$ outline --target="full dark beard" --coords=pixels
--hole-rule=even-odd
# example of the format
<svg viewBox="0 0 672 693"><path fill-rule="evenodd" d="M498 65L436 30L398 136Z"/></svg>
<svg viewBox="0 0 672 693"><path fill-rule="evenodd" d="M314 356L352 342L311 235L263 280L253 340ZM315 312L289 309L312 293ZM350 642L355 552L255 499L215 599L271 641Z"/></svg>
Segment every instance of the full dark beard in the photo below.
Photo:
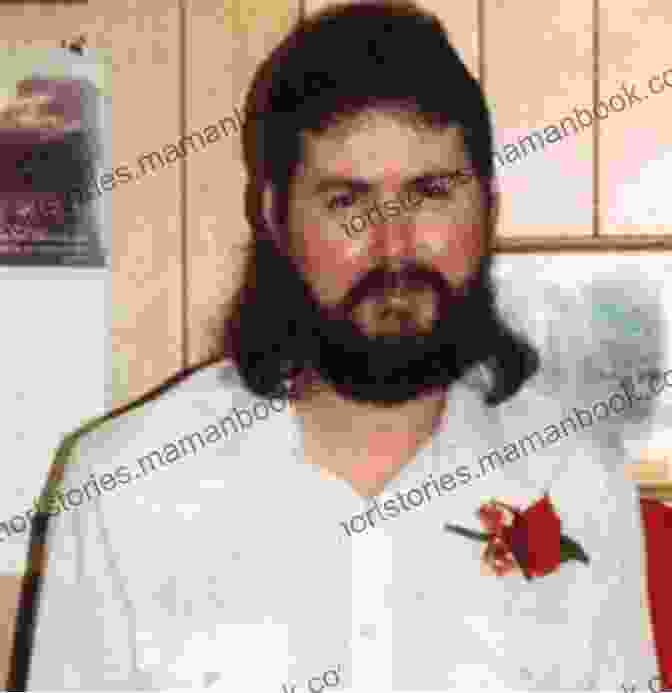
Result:
<svg viewBox="0 0 672 693"><path fill-rule="evenodd" d="M491 256L485 256L482 260L476 273L459 289L455 289L436 271L415 264L407 265L398 275L378 268L365 276L337 307L325 307L318 302L302 277L304 300L302 318L296 320L301 333L303 364L317 373L342 396L361 402L388 404L400 404L440 388L448 387L463 376L472 366L487 359L492 353L494 344L502 332L502 325L495 308L495 298L490 279ZM429 329L400 329L394 334L367 335L352 317L352 312L363 300L375 297L400 281L408 288L430 288L435 294L436 314Z"/></svg>

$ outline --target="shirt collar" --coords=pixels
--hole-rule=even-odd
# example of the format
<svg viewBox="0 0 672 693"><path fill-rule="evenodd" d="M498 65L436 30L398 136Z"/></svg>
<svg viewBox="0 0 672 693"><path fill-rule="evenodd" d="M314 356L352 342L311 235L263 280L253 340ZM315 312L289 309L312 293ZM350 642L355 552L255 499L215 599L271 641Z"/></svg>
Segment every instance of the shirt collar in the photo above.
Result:
<svg viewBox="0 0 672 693"><path fill-rule="evenodd" d="M413 485L426 478L429 473L442 473L447 471L457 463L457 457L464 458L465 453L471 458L474 452L482 447L487 438L487 419L483 399L487 384L486 374L481 367L475 366L457 381L447 388L445 403L438 423L432 435L418 450L413 459L400 469L398 474L390 479L378 496L385 496ZM297 459L301 462L302 438L300 420L291 403L285 410L292 448Z"/></svg>

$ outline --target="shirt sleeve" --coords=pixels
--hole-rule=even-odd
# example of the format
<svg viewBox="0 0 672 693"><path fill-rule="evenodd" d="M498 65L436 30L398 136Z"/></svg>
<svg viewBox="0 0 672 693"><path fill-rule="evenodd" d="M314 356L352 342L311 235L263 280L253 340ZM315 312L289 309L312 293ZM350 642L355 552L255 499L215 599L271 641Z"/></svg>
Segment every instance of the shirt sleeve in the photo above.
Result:
<svg viewBox="0 0 672 693"><path fill-rule="evenodd" d="M90 477L90 470L78 442L70 448L64 469L61 494L65 494L65 507L52 495L46 541L46 560L37 609L35 632L26 690L143 690L140 674L135 666L135 641L131 606L125 594L124 583L119 572L109 543L101 506L95 496L90 499L83 491L83 483ZM83 502L75 508L69 504L68 491L77 488L83 496Z"/></svg>

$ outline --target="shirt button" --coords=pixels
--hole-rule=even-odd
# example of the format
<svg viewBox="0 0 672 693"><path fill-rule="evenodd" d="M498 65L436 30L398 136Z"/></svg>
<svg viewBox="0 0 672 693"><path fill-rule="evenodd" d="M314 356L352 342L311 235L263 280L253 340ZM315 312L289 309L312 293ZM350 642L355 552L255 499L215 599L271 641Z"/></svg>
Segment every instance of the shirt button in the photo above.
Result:
<svg viewBox="0 0 672 693"><path fill-rule="evenodd" d="M373 624L363 624L360 628L360 635L365 638L369 639L374 640L376 636L376 626Z"/></svg>
<svg viewBox="0 0 672 693"><path fill-rule="evenodd" d="M216 682L221 678L221 674L217 672L204 672L203 675L203 684L205 688L209 687Z"/></svg>
<svg viewBox="0 0 672 693"><path fill-rule="evenodd" d="M595 690L597 686L597 679L592 675L590 675L585 678L583 682L583 686L585 690Z"/></svg>

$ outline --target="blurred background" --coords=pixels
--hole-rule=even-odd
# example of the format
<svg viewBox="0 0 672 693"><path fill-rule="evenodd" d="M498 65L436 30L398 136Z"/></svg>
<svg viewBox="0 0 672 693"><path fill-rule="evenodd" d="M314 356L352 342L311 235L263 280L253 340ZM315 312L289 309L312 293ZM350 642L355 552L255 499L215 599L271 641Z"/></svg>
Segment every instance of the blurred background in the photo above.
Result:
<svg viewBox="0 0 672 693"><path fill-rule="evenodd" d="M667 0L548 0L543 3L506 3L501 0L422 0L421 5L439 15L467 66L482 82L493 115L502 203L497 242L497 272L502 306L542 351L544 371L538 386L558 394L570 406L597 401L612 393L618 378L672 368L668 334L672 259L672 197L668 192L672 161L672 60L665 59L672 8ZM249 230L243 214L244 173L239 136L233 135L104 195L92 204L100 223L73 221L84 229L99 229L100 254L91 241L93 264L35 267L0 265L5 330L3 416L12 470L3 492L3 519L24 513L41 489L61 438L87 420L135 400L171 376L210 357L214 344L213 331L226 313L240 277ZM241 107L253 70L301 16L324 7L322 0L154 0L150 2L90 0L86 3L0 4L0 94L7 102L27 94L45 94L44 82L27 82L27 91L15 89L24 79L76 81L84 91L93 85L100 106L90 125L62 129L62 153L109 171L207 126ZM613 445L625 445L632 459L628 471L646 498L672 499L670 387L638 418L624 423L615 439L610 424L602 429ZM0 666L9 663L28 532L0 543ZM558 141L545 131L579 109L593 110L619 93L625 105ZM85 33L88 51L81 55L59 47L63 40ZM524 151L520 139L540 132L547 143ZM626 92L634 86L642 101L630 104ZM646 565L659 571L649 545ZM672 633L667 626L665 646L671 657ZM66 109L50 116L73 122ZM103 133L102 142L88 139L90 130ZM436 66L437 88L447 88Z"/></svg>
<svg viewBox="0 0 672 693"><path fill-rule="evenodd" d="M0 529L0 599L2 603L2 639L0 643L0 669L5 677L9 669L11 649L31 527L25 515L45 481L57 446L65 433L93 411L104 410L106 393L109 389L109 202L86 191L110 158L110 136L105 131L105 110L110 98L103 93L105 62L99 57L64 50L57 40L43 46L10 42L0 40L0 278L3 333L0 354L5 365L0 398L8 474L0 489L2 515ZM0 8L0 34L6 25ZM21 35L30 36L27 24Z"/></svg>

